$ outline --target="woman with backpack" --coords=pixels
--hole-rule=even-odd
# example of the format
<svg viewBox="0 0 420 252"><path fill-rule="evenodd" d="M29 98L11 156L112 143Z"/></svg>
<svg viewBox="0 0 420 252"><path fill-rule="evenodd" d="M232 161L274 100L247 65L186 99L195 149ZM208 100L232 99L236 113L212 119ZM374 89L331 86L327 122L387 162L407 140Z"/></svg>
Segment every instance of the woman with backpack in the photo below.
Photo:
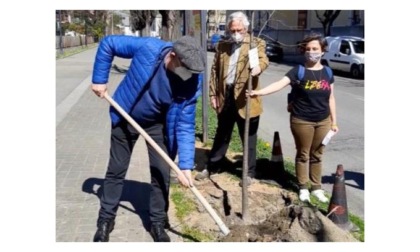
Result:
<svg viewBox="0 0 420 252"><path fill-rule="evenodd" d="M305 62L304 66L297 66L293 68L281 79L260 90L252 90L249 94L250 97L267 95L278 91L291 84L292 89L288 99L288 109L290 113L290 126L295 142L297 152L295 159L295 166L299 189L299 200L310 202L310 196L309 189L311 189L311 194L316 197L319 201L326 203L328 199L321 188L322 166L322 156L326 143L324 140L330 130L335 134L339 131L336 119L336 106L334 94L334 78L330 68L320 63L322 56L327 48L327 41L320 35L316 34L312 34L304 38L305 39L299 44L302 53L305 55ZM307 170L309 162L309 172Z"/></svg>

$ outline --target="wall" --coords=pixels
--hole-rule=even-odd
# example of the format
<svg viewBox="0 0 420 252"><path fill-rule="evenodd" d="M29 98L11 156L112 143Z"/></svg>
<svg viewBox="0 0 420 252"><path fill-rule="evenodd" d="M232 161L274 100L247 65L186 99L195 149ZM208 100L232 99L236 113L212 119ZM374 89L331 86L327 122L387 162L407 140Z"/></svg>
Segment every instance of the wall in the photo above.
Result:
<svg viewBox="0 0 420 252"><path fill-rule="evenodd" d="M62 44L63 48L80 46L83 45L85 45L85 36L83 35L79 35L81 36L74 36L76 37L70 36L62 36ZM60 39L60 36L56 36L56 49L59 49L60 47L59 43ZM90 44L94 43L94 40L92 36L88 36L87 39L87 43Z"/></svg>

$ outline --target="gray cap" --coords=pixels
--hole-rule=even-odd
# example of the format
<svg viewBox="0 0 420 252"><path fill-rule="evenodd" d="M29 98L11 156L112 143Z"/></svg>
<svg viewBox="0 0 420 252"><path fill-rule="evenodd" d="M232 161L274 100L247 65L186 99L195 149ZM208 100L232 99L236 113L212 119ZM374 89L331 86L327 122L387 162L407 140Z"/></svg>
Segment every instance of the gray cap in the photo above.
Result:
<svg viewBox="0 0 420 252"><path fill-rule="evenodd" d="M199 73L205 70L206 55L205 51L202 49L196 39L190 36L183 36L173 43L173 50L183 65L189 70L194 73Z"/></svg>

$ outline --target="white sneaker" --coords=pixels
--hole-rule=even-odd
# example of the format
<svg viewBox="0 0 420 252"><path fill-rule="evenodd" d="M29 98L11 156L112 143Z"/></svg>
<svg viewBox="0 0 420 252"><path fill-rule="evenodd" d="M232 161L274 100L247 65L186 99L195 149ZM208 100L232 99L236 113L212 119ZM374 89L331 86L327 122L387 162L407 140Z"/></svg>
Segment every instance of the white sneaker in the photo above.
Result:
<svg viewBox="0 0 420 252"><path fill-rule="evenodd" d="M321 189L317 189L319 190L315 190L311 192L312 195L316 197L319 201L323 203L326 203L330 200L324 195L324 191Z"/></svg>
<svg viewBox="0 0 420 252"><path fill-rule="evenodd" d="M300 201L304 202L306 201L310 203L310 194L308 190L306 189L300 189L299 193L299 197Z"/></svg>

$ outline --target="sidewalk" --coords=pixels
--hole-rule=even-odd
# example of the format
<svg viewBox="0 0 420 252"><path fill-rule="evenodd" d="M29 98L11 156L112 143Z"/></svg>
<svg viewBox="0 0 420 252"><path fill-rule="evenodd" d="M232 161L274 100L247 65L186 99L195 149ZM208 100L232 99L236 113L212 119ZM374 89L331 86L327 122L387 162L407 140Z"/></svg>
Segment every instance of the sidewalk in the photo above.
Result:
<svg viewBox="0 0 420 252"><path fill-rule="evenodd" d="M56 127L56 242L91 242L95 232L103 181L108 162L110 130L109 105L106 100L97 98L90 89L91 75L96 48L56 61L57 102L56 107L57 120ZM147 150L143 138L139 138L134 150L116 219L115 227L110 236L110 242L154 242L146 228L149 224L148 213L148 196L150 189L150 177ZM111 70L108 87L108 92L112 94L124 75ZM131 63L127 60L118 58L113 61L119 66L126 67ZM178 235L170 231L168 233L172 241L183 241ZM79 78L73 77L79 74ZM175 221L171 219L171 225ZM84 77L82 73L89 76Z"/></svg>

